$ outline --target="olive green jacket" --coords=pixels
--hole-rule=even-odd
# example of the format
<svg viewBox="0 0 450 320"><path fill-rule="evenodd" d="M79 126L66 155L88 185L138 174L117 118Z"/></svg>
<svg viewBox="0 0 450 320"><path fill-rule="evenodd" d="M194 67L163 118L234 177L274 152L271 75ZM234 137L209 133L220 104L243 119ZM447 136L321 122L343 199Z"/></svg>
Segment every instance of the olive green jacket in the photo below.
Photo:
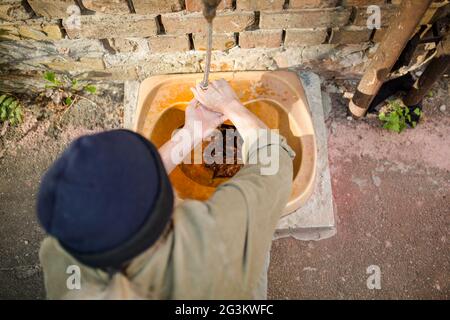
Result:
<svg viewBox="0 0 450 320"><path fill-rule="evenodd" d="M112 277L100 269L94 269L80 263L62 248L55 238L48 237L43 241L40 252L40 260L43 268L46 291L49 299L77 298L86 299L120 299L124 298L163 299L251 299L257 297L255 294L277 222L291 192L293 170L292 165L293 152L282 137L276 135L276 142L255 144L246 152L248 159L254 159L264 154L279 153L279 170L274 175L261 175L262 162L245 165L234 178L219 186L211 198L207 201L186 200L175 208L172 222L158 241L149 249L135 258L127 267L123 273ZM78 270L80 288L73 287L75 272L73 266Z"/></svg>

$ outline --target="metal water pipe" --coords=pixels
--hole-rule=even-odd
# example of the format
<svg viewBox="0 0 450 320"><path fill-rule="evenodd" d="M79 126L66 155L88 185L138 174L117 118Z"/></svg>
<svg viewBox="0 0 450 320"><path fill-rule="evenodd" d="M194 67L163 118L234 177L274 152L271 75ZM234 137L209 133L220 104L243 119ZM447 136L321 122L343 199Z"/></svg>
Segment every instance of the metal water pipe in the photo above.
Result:
<svg viewBox="0 0 450 320"><path fill-rule="evenodd" d="M215 18L218 5L220 4L221 0L202 0L204 5L203 10L203 14L208 23L207 38L207 49L204 76L203 80L201 84L202 88L207 89L209 82L209 77L211 61L212 48L213 36L213 19Z"/></svg>

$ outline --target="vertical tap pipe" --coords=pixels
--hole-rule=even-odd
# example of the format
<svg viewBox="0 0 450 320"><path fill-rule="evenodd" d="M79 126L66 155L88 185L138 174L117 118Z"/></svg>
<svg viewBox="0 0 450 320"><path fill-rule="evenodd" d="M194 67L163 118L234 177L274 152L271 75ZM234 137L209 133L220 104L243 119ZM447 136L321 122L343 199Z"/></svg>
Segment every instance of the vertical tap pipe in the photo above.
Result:
<svg viewBox="0 0 450 320"><path fill-rule="evenodd" d="M391 20L391 23L375 55L366 70L364 75L359 84L354 96L349 105L349 109L354 118L360 118L365 115L370 104L378 92L381 86L386 79L395 63L409 40L414 33L417 26L433 0L402 0L397 16Z"/></svg>
<svg viewBox="0 0 450 320"><path fill-rule="evenodd" d="M213 35L213 20L215 17L217 8L221 1L222 0L203 0L203 4L204 6L203 10L203 14L208 23L207 38L207 49L205 65L204 76L201 86L204 90L208 87L209 81L209 77L211 62Z"/></svg>
<svg viewBox="0 0 450 320"><path fill-rule="evenodd" d="M208 24L207 45L206 59L205 66L203 81L202 80L201 86L203 89L207 89L209 82L209 77L211 62L212 48L212 44L213 30L212 19Z"/></svg>

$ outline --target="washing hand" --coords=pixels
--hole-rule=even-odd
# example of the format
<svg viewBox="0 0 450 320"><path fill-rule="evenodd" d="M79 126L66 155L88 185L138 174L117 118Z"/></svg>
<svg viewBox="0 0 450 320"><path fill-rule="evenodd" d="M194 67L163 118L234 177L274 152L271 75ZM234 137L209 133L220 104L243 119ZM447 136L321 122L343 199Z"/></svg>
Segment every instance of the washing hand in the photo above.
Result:
<svg viewBox="0 0 450 320"><path fill-rule="evenodd" d="M222 79L211 82L206 90L204 90L198 85L194 88L191 89L196 99L205 107L215 112L222 114L235 125L245 144L249 147L255 143L261 129L265 130L268 129L266 125L242 104L233 90L226 80Z"/></svg>
<svg viewBox="0 0 450 320"><path fill-rule="evenodd" d="M168 142L159 148L159 152L166 170L168 174L186 157L190 154L192 149L193 149L202 142L202 140L209 136L216 128L226 120L222 114L210 110L201 105L196 99L193 99L186 108L185 113L185 124L182 130L177 131ZM196 131L201 125L201 137ZM189 139L185 141L186 133Z"/></svg>
<svg viewBox="0 0 450 320"><path fill-rule="evenodd" d="M221 113L216 112L206 108L202 105L194 98L189 104L186 109L185 114L185 124L184 128L190 131L190 132L194 132L195 126L201 126L202 130L202 138L204 139L208 137L214 130L226 120L226 117Z"/></svg>
<svg viewBox="0 0 450 320"><path fill-rule="evenodd" d="M203 105L207 108L213 111L223 114L227 117L227 114L233 106L238 106L243 107L240 103L237 96L227 81L223 79L221 79L211 82L206 90L202 89L199 83L195 88L191 88L195 98Z"/></svg>
<svg viewBox="0 0 450 320"><path fill-rule="evenodd" d="M251 130L267 129L267 126L245 107L239 100L236 94L226 80L222 79L211 82L206 90L202 89L200 85L197 85L196 88L191 88L191 90L198 101L207 108L211 110L222 114L234 124L243 138L248 135L252 134Z"/></svg>

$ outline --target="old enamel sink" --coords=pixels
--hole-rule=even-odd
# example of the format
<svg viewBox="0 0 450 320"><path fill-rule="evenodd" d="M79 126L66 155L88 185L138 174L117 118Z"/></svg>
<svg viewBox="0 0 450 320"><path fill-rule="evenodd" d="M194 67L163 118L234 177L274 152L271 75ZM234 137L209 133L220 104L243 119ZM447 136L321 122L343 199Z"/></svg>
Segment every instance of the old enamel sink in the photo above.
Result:
<svg viewBox="0 0 450 320"><path fill-rule="evenodd" d="M301 206L308 198L313 190L315 175L317 154L314 130L305 93L301 83L296 74L288 71L256 72L223 72L211 74L210 79L224 78L231 84L243 104L271 128L278 129L282 135L286 137L289 144L295 151L293 189L289 200L284 211L284 215L291 213ZM165 75L150 77L143 81L140 86L134 128L138 132L150 140L158 147L170 139L172 132L184 124L184 110L187 104L193 97L190 89L202 80L203 74L187 74L183 75ZM206 183L201 177L201 173L197 176L179 166L171 173L170 178L176 192L178 199L191 199L206 200L214 191L216 186L227 179L216 181L212 183Z"/></svg>

